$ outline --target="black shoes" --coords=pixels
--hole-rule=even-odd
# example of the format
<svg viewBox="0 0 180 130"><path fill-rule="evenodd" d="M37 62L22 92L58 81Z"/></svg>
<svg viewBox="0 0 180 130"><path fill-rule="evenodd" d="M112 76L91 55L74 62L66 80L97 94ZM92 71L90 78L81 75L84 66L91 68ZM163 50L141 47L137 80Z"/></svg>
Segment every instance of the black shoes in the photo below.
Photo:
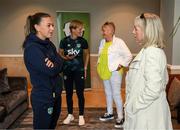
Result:
<svg viewBox="0 0 180 130"><path fill-rule="evenodd" d="M106 113L98 119L101 121L108 121L114 119L114 116L115 115ZM123 119L116 119L116 124L113 126L116 128L123 128L124 121L124 117Z"/></svg>
<svg viewBox="0 0 180 130"><path fill-rule="evenodd" d="M116 119L116 123L114 127L117 128L123 128L124 120L124 119L119 120L121 119Z"/></svg>
<svg viewBox="0 0 180 130"><path fill-rule="evenodd" d="M99 120L104 121L108 121L114 119L114 115L112 114L105 113L104 115L99 118Z"/></svg>

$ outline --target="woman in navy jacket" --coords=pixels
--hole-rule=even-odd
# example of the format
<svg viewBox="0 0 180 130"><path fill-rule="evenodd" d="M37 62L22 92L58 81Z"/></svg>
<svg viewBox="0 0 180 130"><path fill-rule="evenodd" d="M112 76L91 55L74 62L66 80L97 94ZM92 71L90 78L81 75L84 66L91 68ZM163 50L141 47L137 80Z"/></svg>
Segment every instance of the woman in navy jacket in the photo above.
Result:
<svg viewBox="0 0 180 130"><path fill-rule="evenodd" d="M31 82L33 87L32 86L31 97L31 101L33 112L33 125L34 129L55 129L60 113L61 109L61 97L62 85L61 78L59 74L61 72L62 68L63 61L59 56L53 43L48 39L52 37L52 36L54 29L54 25L52 21L52 19L50 15L45 13L37 13L35 14L27 17L26 30L26 38L23 44L24 52L24 61L27 69L30 75Z"/></svg>

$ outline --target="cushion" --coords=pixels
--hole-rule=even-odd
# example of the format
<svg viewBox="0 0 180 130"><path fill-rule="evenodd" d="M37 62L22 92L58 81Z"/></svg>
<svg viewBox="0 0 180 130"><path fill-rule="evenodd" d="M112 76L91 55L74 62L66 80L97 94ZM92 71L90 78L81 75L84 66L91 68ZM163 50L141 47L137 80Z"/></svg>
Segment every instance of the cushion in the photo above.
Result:
<svg viewBox="0 0 180 130"><path fill-rule="evenodd" d="M168 97L169 103L171 107L172 108L176 108L180 102L180 80L179 80L175 77L172 82L169 89L168 93Z"/></svg>
<svg viewBox="0 0 180 130"><path fill-rule="evenodd" d="M8 84L7 72L7 68L3 68L5 69L0 69L0 94L5 93L10 91L10 88Z"/></svg>
<svg viewBox="0 0 180 130"><path fill-rule="evenodd" d="M26 100L27 100L27 92L23 90L19 90L15 91L10 92L12 93L4 94L0 95L0 105L5 107L7 114L14 110L17 106Z"/></svg>

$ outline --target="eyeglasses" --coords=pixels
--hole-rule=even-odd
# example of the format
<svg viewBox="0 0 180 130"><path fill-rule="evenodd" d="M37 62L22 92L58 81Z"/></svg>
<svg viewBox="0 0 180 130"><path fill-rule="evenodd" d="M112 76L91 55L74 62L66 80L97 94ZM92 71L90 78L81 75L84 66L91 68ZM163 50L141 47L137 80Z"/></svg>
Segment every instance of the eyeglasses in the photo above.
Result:
<svg viewBox="0 0 180 130"><path fill-rule="evenodd" d="M144 20L144 21L146 25L146 19L144 15L144 14L143 12L140 16L140 18Z"/></svg>
<svg viewBox="0 0 180 130"><path fill-rule="evenodd" d="M141 19L145 19L144 13L143 12L140 16Z"/></svg>

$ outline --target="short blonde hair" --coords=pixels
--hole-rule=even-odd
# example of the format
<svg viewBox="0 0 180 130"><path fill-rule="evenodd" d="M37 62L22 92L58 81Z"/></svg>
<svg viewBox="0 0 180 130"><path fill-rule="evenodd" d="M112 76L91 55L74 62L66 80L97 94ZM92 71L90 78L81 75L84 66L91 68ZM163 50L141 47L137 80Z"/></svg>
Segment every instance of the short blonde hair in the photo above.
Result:
<svg viewBox="0 0 180 130"><path fill-rule="evenodd" d="M72 20L70 23L70 24L69 28L71 32L73 28L74 29L75 29L79 27L83 26L83 22L82 22L78 20Z"/></svg>
<svg viewBox="0 0 180 130"><path fill-rule="evenodd" d="M135 18L135 25L140 27L143 30L144 34L144 39L142 44L143 44L145 48L152 45L155 45L160 48L164 48L165 47L164 42L164 31L162 23L160 19L156 14L150 13L144 13L140 15Z"/></svg>
<svg viewBox="0 0 180 130"><path fill-rule="evenodd" d="M102 28L106 26L110 26L113 30L113 35L115 32L115 24L112 22L107 22L109 21L105 22L102 26Z"/></svg>

